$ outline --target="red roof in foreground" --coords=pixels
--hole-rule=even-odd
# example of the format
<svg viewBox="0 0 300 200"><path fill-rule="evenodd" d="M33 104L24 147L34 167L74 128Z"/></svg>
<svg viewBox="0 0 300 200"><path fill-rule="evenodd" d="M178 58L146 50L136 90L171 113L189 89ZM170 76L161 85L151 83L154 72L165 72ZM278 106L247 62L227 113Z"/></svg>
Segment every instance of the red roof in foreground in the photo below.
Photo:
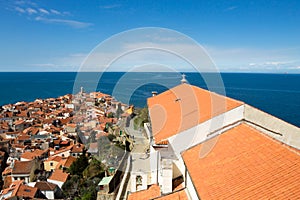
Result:
<svg viewBox="0 0 300 200"><path fill-rule="evenodd" d="M161 195L160 191L160 187L157 185L152 185L146 190L144 190L136 192L129 194L128 199L129 200L145 200L152 199Z"/></svg>
<svg viewBox="0 0 300 200"><path fill-rule="evenodd" d="M189 200L189 199L185 191L186 190L179 190L181 191L176 191L170 194L168 194L164 196L158 197L160 198L155 198L155 200Z"/></svg>
<svg viewBox="0 0 300 200"><path fill-rule="evenodd" d="M146 190L144 190L136 192L129 194L128 199L129 200L148 200L152 199L163 200L188 200L188 197L184 189L181 189L172 193L164 195L161 195L160 188L158 185L152 185Z"/></svg>
<svg viewBox="0 0 300 200"><path fill-rule="evenodd" d="M193 127L216 116L226 112L243 104L243 102L228 98L192 85L186 84L181 84L156 96L148 98L148 104L154 138L156 143L168 138L178 133Z"/></svg>
<svg viewBox="0 0 300 200"><path fill-rule="evenodd" d="M296 199L300 197L300 156L299 152L267 136L255 129L245 124L242 124L222 134L217 138L217 142L209 154L203 158L199 158L200 149L203 147L203 143L183 152L183 158L188 171L192 179L194 185L201 199L274 199Z"/></svg>

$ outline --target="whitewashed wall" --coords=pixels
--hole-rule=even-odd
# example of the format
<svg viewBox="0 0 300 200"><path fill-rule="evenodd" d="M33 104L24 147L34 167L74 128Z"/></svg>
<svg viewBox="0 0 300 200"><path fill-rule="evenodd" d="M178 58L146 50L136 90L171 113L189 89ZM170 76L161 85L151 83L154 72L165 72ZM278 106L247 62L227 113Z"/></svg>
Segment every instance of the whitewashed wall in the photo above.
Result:
<svg viewBox="0 0 300 200"><path fill-rule="evenodd" d="M130 192L134 192L142 190L146 190L147 188L147 173L140 172L142 173L132 173L130 177L130 184L131 184L130 188ZM137 188L136 183L136 178L137 176L141 176L142 178L142 185Z"/></svg>
<svg viewBox="0 0 300 200"><path fill-rule="evenodd" d="M150 173L149 171L150 176L148 180L148 185L150 185L157 184L158 168L158 164L159 152L154 150L154 148L153 147L149 147L152 148L152 152L150 149Z"/></svg>
<svg viewBox="0 0 300 200"><path fill-rule="evenodd" d="M186 178L186 186L188 193L190 199L193 200L199 200L197 193L192 181L190 176L188 172L187 171Z"/></svg>
<svg viewBox="0 0 300 200"><path fill-rule="evenodd" d="M291 146L295 148L300 149L300 129L297 127L282 120L264 112L248 105L245 105L245 111L244 115L246 120L252 123L253 126L257 125L256 128L261 131L282 142ZM283 135L281 136L275 133L279 133ZM260 128L259 126L263 127L265 128ZM267 129L271 131L269 131L265 130Z"/></svg>
<svg viewBox="0 0 300 200"><path fill-rule="evenodd" d="M208 138L210 134L217 131L218 130L242 120L244 116L244 105L242 105L223 114L217 116L196 126L182 132L169 138L169 141L177 156L179 157L181 152L204 141Z"/></svg>

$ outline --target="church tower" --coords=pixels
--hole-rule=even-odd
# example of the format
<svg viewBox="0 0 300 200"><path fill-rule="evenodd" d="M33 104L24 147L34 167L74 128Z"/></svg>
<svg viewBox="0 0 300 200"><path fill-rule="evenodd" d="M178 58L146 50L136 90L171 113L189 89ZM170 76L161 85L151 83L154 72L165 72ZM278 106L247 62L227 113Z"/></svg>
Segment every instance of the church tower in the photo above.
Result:
<svg viewBox="0 0 300 200"><path fill-rule="evenodd" d="M185 77L187 76L184 74L180 75L182 76L181 84L187 83L188 82Z"/></svg>

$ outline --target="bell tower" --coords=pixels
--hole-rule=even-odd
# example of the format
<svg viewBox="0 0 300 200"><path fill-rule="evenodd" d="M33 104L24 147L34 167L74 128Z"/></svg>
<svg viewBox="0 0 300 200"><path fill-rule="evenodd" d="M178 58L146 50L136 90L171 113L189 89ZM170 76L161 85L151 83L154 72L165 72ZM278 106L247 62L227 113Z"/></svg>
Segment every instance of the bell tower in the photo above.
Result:
<svg viewBox="0 0 300 200"><path fill-rule="evenodd" d="M184 74L180 75L182 76L181 83L182 84L187 83L188 82L185 77L187 76Z"/></svg>

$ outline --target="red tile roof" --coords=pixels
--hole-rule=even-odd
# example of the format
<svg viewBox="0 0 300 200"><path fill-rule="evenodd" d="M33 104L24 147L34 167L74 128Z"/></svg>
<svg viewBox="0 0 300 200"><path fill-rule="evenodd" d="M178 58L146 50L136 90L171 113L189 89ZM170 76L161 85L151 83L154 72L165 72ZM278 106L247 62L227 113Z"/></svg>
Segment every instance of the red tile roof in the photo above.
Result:
<svg viewBox="0 0 300 200"><path fill-rule="evenodd" d="M30 160L36 159L34 158L39 157L33 152L26 152L22 154L21 157L22 158Z"/></svg>
<svg viewBox="0 0 300 200"><path fill-rule="evenodd" d="M21 158L30 159L31 159L31 160L35 158L40 157L47 152L47 150L45 151L46 150L34 149L36 150L31 151L33 152L27 151L21 155Z"/></svg>
<svg viewBox="0 0 300 200"><path fill-rule="evenodd" d="M128 200L143 200L152 199L161 195L160 191L160 187L157 185L152 185L146 190L144 190L132 193L128 195Z"/></svg>
<svg viewBox="0 0 300 200"><path fill-rule="evenodd" d="M299 151L295 151L291 148L267 136L246 124L242 124L222 134L217 138L217 142L213 148L207 156L203 158L199 158L199 153L201 148L205 148L204 143L196 146L186 151L182 154L186 166L195 187L201 199L296 199L300 197L300 188L299 184L300 176L300 156Z"/></svg>
<svg viewBox="0 0 300 200"><path fill-rule="evenodd" d="M76 159L76 158L72 156L68 156L70 157L65 158L62 160L61 161L62 166L68 168L69 168Z"/></svg>
<svg viewBox="0 0 300 200"><path fill-rule="evenodd" d="M1 194L4 195L10 192L12 192L12 195L14 195L18 192L17 191L21 184L23 184L24 180L16 180L18 181L14 181L9 184L9 186L1 191Z"/></svg>
<svg viewBox="0 0 300 200"><path fill-rule="evenodd" d="M46 161L43 162L47 162L54 161L59 162L63 159L62 158L61 156L53 156L49 157Z"/></svg>
<svg viewBox="0 0 300 200"><path fill-rule="evenodd" d="M18 135L17 140L20 141L30 140L32 138L28 135Z"/></svg>
<svg viewBox="0 0 300 200"><path fill-rule="evenodd" d="M43 191L54 191L57 186L58 185L45 181L39 181L37 182L36 182L34 186L40 190Z"/></svg>
<svg viewBox="0 0 300 200"><path fill-rule="evenodd" d="M12 169L12 174L30 174L31 170L34 166L35 162L35 160L30 160L32 161L16 161L15 160L14 165Z"/></svg>
<svg viewBox="0 0 300 200"><path fill-rule="evenodd" d="M16 196L24 198L29 198L33 199L36 195L38 190L39 189L35 187L31 187L26 185L20 185L20 186L16 194Z"/></svg>
<svg viewBox="0 0 300 200"><path fill-rule="evenodd" d="M19 121L15 121L14 124L16 125L20 125L25 123L25 121L23 120L17 120Z"/></svg>
<svg viewBox="0 0 300 200"><path fill-rule="evenodd" d="M56 155L64 152L71 151L72 147L73 148L72 144L71 146L69 146L62 148L61 149L54 152L54 155Z"/></svg>
<svg viewBox="0 0 300 200"><path fill-rule="evenodd" d="M48 179L62 182L66 182L67 179L69 175L66 173L62 171L64 170L56 169Z"/></svg>
<svg viewBox="0 0 300 200"><path fill-rule="evenodd" d="M242 102L222 96L189 84L181 84L156 96L148 98L148 104L152 127L153 135L156 143L166 139L182 131L186 130L225 112L243 104Z"/></svg>
<svg viewBox="0 0 300 200"><path fill-rule="evenodd" d="M155 200L189 200L189 199L185 191L186 190L179 190L181 191L177 191L167 195L162 196L158 198L155 198Z"/></svg>
<svg viewBox="0 0 300 200"><path fill-rule="evenodd" d="M71 150L72 153L82 153L84 151L84 147L86 147L82 144L78 143L76 144L74 144Z"/></svg>

